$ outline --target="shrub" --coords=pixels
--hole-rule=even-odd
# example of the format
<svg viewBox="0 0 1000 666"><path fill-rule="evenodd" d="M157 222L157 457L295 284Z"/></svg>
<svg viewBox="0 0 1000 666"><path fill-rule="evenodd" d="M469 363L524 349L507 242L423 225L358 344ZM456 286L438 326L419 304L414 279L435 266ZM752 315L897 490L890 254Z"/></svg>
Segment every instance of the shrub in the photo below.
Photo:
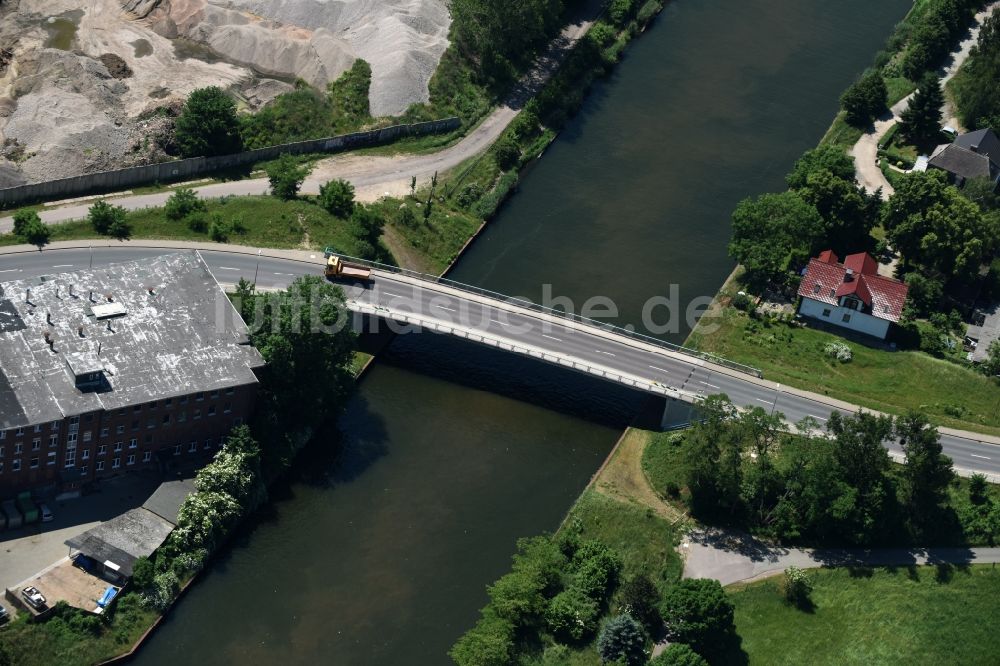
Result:
<svg viewBox="0 0 1000 666"><path fill-rule="evenodd" d="M604 47L611 43L616 37L616 31L614 27L602 21L598 21L593 25L588 33L588 37L599 47Z"/></svg>
<svg viewBox="0 0 1000 666"><path fill-rule="evenodd" d="M130 228L127 222L127 213L125 209L119 206L113 206L102 200L94 203L88 211L88 219L94 229L98 234L110 236L121 239L127 238L130 234Z"/></svg>
<svg viewBox="0 0 1000 666"><path fill-rule="evenodd" d="M600 542L591 540L582 543L573 556L572 567L574 574L574 580L579 589L595 600L600 601L604 599L613 584L622 565L620 557L616 553Z"/></svg>
<svg viewBox="0 0 1000 666"><path fill-rule="evenodd" d="M608 9L608 17L615 25L624 25L631 16L633 8L633 0L612 0Z"/></svg>
<svg viewBox="0 0 1000 666"><path fill-rule="evenodd" d="M190 230L199 233L206 233L208 229L208 222L205 215L200 212L189 215L187 219L187 225Z"/></svg>
<svg viewBox="0 0 1000 666"><path fill-rule="evenodd" d="M177 118L175 126L176 141L184 157L221 155L239 152L242 148L240 125L233 100L219 88L215 86L194 90L189 96L181 113Z"/></svg>
<svg viewBox="0 0 1000 666"><path fill-rule="evenodd" d="M496 144L494 148L494 158L497 165L501 170L505 171L516 165L521 156L520 150L515 140L508 134L501 138Z"/></svg>
<svg viewBox="0 0 1000 666"><path fill-rule="evenodd" d="M620 610L631 615L641 622L648 631L655 631L662 623L657 607L660 600L659 592L650 579L641 574L626 581L621 589L621 603Z"/></svg>
<svg viewBox="0 0 1000 666"><path fill-rule="evenodd" d="M210 216L210 221L208 227L208 233L210 238L214 241L223 243L229 240L230 228L218 213L216 213Z"/></svg>
<svg viewBox="0 0 1000 666"><path fill-rule="evenodd" d="M271 188L271 194L284 200L295 199L301 186L308 174L308 169L300 165L291 154L283 154L278 159L266 164L265 169Z"/></svg>
<svg viewBox="0 0 1000 666"><path fill-rule="evenodd" d="M151 560L146 557L139 557L133 565L132 585L137 589L142 590L152 586L155 568Z"/></svg>
<svg viewBox="0 0 1000 666"><path fill-rule="evenodd" d="M733 298L731 302L734 308L739 310L748 312L752 309L753 301L744 291L739 291Z"/></svg>
<svg viewBox="0 0 1000 666"><path fill-rule="evenodd" d="M51 234L50 230L41 220L36 211L23 209L17 211L13 217L13 233L22 240L28 243L40 246L45 245L49 241Z"/></svg>
<svg viewBox="0 0 1000 666"><path fill-rule="evenodd" d="M856 127L863 127L887 109L888 94L885 82L881 74L876 70L869 70L857 81L848 88L841 97L841 106L845 110L847 122Z"/></svg>
<svg viewBox="0 0 1000 666"><path fill-rule="evenodd" d="M165 213L168 219L175 220L181 220L197 212L205 212L207 209L206 203L198 197L194 190L187 188L180 188L171 194L165 205Z"/></svg>
<svg viewBox="0 0 1000 666"><path fill-rule="evenodd" d="M487 589L494 610L499 617L510 622L516 626L531 625L545 610L545 600L542 594L545 584L540 574L535 571L514 571L503 576Z"/></svg>
<svg viewBox="0 0 1000 666"><path fill-rule="evenodd" d="M487 611L473 628L464 634L449 651L449 655L458 666L508 666L512 661L514 653L514 639L515 629L513 624Z"/></svg>
<svg viewBox="0 0 1000 666"><path fill-rule="evenodd" d="M179 590L179 581L177 575L172 571L165 571L156 575L148 589L143 592L141 596L143 604L149 608L159 611L165 610L173 600Z"/></svg>
<svg viewBox="0 0 1000 666"><path fill-rule="evenodd" d="M629 666L643 663L646 659L645 648L645 636L641 627L637 621L628 614L622 614L611 618L604 624L597 641L597 648L603 662L623 662Z"/></svg>
<svg viewBox="0 0 1000 666"><path fill-rule="evenodd" d="M598 603L577 587L573 586L558 594L550 600L545 612L545 622L548 629L553 635L562 640L579 641L591 635L596 630L599 611Z"/></svg>
<svg viewBox="0 0 1000 666"><path fill-rule="evenodd" d="M813 588L813 584L807 572L794 566L791 566L785 569L783 579L781 585L782 594L788 602L799 608L806 608L812 603L810 598Z"/></svg>
<svg viewBox="0 0 1000 666"><path fill-rule="evenodd" d="M320 205L328 212L338 217L347 218L353 213L355 201L355 191L353 185L347 181L340 179L328 182L320 187L319 200Z"/></svg>
<svg viewBox="0 0 1000 666"><path fill-rule="evenodd" d="M708 662L688 646L682 643L672 643L659 655L649 662L649 666L708 666Z"/></svg>
<svg viewBox="0 0 1000 666"><path fill-rule="evenodd" d="M840 342L830 342L825 345L823 349L825 354L834 358L841 363L847 363L853 360L853 353L850 347L844 343Z"/></svg>
<svg viewBox="0 0 1000 666"><path fill-rule="evenodd" d="M674 585L666 592L660 605L660 612L671 640L687 644L700 654L704 655L724 642L734 631L733 619L734 609L719 581L707 579L683 579Z"/></svg>

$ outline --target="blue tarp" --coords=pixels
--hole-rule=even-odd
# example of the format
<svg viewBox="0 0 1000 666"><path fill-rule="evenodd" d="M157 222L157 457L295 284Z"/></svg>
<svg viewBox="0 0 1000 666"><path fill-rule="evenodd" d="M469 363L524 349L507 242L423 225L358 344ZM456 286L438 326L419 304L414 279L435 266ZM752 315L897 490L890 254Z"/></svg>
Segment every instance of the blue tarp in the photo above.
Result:
<svg viewBox="0 0 1000 666"><path fill-rule="evenodd" d="M117 588L110 586L105 592L101 599L97 603L99 607L103 608L107 606L115 596L117 592Z"/></svg>

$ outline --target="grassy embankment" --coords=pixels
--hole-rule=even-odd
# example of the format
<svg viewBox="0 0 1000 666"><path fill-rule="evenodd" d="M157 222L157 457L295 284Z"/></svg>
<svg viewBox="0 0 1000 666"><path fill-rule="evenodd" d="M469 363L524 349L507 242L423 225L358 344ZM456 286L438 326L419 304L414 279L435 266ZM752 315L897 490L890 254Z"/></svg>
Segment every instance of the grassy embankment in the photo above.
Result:
<svg viewBox="0 0 1000 666"><path fill-rule="evenodd" d="M996 616L1000 582L1000 571L990 564L965 567L922 567L866 570L837 569L811 571L815 587L812 597L816 609L806 613L785 602L774 579L728 589L735 607L735 623L750 664L887 664L891 663L956 664L993 664L1000 653L1000 636L990 619Z"/></svg>

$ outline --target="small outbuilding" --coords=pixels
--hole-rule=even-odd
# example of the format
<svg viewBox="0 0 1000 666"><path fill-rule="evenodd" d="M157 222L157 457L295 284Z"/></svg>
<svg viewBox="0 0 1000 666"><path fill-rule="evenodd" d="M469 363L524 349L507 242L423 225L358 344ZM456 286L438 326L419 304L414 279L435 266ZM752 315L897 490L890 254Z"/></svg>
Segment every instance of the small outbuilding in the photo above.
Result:
<svg viewBox="0 0 1000 666"><path fill-rule="evenodd" d="M945 171L956 185L961 186L971 179L989 179L995 186L1000 180L1000 139L992 129L982 129L958 136L953 143L940 145L933 152L927 163L927 168Z"/></svg>

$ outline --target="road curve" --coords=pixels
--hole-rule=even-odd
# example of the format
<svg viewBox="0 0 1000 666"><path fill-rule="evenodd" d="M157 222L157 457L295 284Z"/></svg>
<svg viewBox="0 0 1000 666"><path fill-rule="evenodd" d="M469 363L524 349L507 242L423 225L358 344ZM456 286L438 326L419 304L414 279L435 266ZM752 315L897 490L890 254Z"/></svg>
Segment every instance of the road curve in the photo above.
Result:
<svg viewBox="0 0 1000 666"><path fill-rule="evenodd" d="M709 365L699 359L660 350L651 351L624 338L615 339L566 322L547 322L535 313L521 311L482 300L474 300L429 283L417 285L396 275L380 276L373 286L343 285L350 300L411 312L451 327L457 323L475 322L476 332L556 356L569 356L591 365L610 369L616 373L641 378L688 393L705 395L724 392L740 407L758 406L782 414L792 423L810 415L822 424L833 410L851 414L857 407L814 394ZM240 278L255 279L262 288L285 288L300 274L322 274L322 255L288 252L289 257L257 256L253 250L237 252L220 248L201 251L204 258L221 283L234 285ZM172 249L131 246L117 247L68 248L0 255L0 281L86 269L91 263L95 266L156 256ZM960 473L981 472L1000 482L1000 448L997 437L941 428L941 443ZM889 451L897 458L903 453L893 444Z"/></svg>

